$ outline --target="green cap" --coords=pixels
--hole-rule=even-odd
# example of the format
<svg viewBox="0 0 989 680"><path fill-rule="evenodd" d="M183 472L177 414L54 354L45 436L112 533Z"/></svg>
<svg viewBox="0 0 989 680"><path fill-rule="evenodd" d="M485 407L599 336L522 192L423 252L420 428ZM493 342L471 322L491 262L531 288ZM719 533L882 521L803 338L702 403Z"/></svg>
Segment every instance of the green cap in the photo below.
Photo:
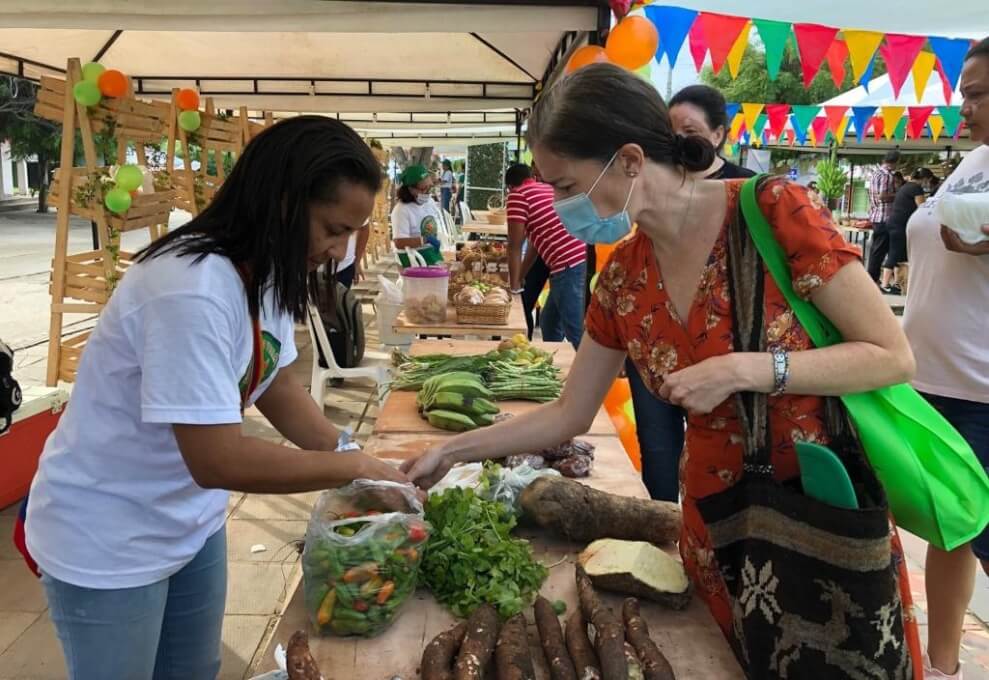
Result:
<svg viewBox="0 0 989 680"><path fill-rule="evenodd" d="M428 177L430 173L426 167L422 165L414 165L405 169L402 173L400 178L403 186L410 187L417 185L424 179Z"/></svg>

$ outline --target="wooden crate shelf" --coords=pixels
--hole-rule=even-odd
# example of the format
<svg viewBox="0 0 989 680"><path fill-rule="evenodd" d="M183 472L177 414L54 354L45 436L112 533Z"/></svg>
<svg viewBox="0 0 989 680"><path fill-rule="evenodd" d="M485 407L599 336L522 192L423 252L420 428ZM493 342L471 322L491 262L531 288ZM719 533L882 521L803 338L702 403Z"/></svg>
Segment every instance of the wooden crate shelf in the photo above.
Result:
<svg viewBox="0 0 989 680"><path fill-rule="evenodd" d="M124 232L161 225L167 225L170 213L176 201L177 191L171 190L149 193L140 192L133 196L131 206L127 212L121 215L113 214L101 204L90 203L82 205L78 204L74 195L70 199L70 210L72 214L95 222L102 216L110 228L120 232ZM76 167L71 170L73 187L79 186L87 181L92 171L85 167ZM56 204L60 197L63 172L58 168L50 189L50 201ZM108 169L100 168L96 171L108 174Z"/></svg>

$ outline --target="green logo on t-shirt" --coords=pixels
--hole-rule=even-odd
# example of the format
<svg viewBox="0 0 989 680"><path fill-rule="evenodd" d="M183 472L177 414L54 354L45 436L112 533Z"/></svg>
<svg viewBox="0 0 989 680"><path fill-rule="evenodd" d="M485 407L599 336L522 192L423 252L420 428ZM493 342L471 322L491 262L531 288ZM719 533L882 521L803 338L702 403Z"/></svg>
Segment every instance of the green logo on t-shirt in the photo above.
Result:
<svg viewBox="0 0 989 680"><path fill-rule="evenodd" d="M280 353L281 344L279 340L267 331L262 331L262 346L261 350L262 370L259 385L271 376L278 364ZM253 361L248 366L247 370L240 380L239 387L241 394L246 391L253 372Z"/></svg>
<svg viewBox="0 0 989 680"><path fill-rule="evenodd" d="M435 219L431 214L422 219L420 226L420 233L422 237L435 237L438 232L437 224Z"/></svg>

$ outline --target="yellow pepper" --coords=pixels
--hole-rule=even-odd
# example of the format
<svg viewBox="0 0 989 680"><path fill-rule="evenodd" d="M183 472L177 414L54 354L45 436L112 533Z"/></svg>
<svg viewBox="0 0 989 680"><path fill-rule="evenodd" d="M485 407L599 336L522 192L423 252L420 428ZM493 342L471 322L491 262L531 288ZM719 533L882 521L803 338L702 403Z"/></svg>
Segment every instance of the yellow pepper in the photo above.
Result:
<svg viewBox="0 0 989 680"><path fill-rule="evenodd" d="M336 593L335 589L331 589L324 598L317 612L317 621L320 626L326 626L331 620L336 597Z"/></svg>

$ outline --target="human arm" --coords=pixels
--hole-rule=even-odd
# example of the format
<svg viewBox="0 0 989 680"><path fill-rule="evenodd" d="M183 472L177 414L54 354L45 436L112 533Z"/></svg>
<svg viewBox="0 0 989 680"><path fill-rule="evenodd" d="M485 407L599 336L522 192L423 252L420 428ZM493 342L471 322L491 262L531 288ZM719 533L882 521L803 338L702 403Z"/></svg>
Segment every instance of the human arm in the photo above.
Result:
<svg viewBox="0 0 989 680"><path fill-rule="evenodd" d="M989 225L983 225L982 232L988 238L976 244L970 244L960 239L956 232L942 224L940 234L946 249L953 252L977 256L989 255Z"/></svg>
<svg viewBox="0 0 989 680"><path fill-rule="evenodd" d="M521 265L521 269L520 278L524 281L539 255L533 246L530 245L529 249L526 252Z"/></svg>
<svg viewBox="0 0 989 680"><path fill-rule="evenodd" d="M256 402L256 406L278 432L301 449L319 451L335 451L340 433L324 415L319 407L292 372L284 369L278 372L270 384Z"/></svg>
<svg viewBox="0 0 989 680"><path fill-rule="evenodd" d="M402 471L407 472L410 479L425 487L429 487L443 477L452 465L536 451L553 446L588 431L625 358L625 353L599 344L585 333L560 398L510 420L453 437L430 449L420 457L403 464Z"/></svg>
<svg viewBox="0 0 989 680"><path fill-rule="evenodd" d="M356 234L354 272L354 283L358 283L364 279L363 265L369 239L371 228L369 224L365 224Z"/></svg>
<svg viewBox="0 0 989 680"><path fill-rule="evenodd" d="M510 287L513 292L522 288L522 282L525 274L522 268L522 247L525 240L525 228L524 224L509 221L508 226L508 251L509 277Z"/></svg>

